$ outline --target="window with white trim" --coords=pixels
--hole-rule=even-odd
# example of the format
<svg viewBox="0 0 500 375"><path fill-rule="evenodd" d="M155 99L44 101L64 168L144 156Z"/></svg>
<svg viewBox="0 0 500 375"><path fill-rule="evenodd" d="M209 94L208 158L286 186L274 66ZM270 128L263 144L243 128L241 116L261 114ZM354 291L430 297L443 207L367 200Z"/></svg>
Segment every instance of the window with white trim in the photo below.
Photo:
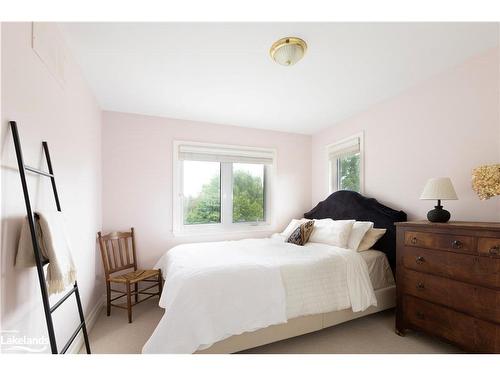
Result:
<svg viewBox="0 0 500 375"><path fill-rule="evenodd" d="M183 233L257 229L262 226L270 224L270 196L273 167L275 163L275 151L270 149L263 149L248 147L217 145L189 142L182 142L176 141L174 145L174 232Z"/></svg>
<svg viewBox="0 0 500 375"><path fill-rule="evenodd" d="M340 190L349 190L363 193L363 134L360 133L353 136L332 144L327 147L329 166L329 189L330 193Z"/></svg>

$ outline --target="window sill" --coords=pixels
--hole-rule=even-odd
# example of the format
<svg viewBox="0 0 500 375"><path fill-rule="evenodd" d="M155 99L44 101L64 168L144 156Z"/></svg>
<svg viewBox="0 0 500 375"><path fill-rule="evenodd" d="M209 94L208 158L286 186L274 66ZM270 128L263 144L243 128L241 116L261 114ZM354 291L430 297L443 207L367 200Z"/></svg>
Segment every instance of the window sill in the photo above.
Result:
<svg viewBox="0 0 500 375"><path fill-rule="evenodd" d="M272 232L273 228L270 224L261 224L257 225L253 225L241 227L235 227L231 228L227 227L222 228L204 229L178 230L172 231L174 237L202 236L232 235L238 235L254 233Z"/></svg>

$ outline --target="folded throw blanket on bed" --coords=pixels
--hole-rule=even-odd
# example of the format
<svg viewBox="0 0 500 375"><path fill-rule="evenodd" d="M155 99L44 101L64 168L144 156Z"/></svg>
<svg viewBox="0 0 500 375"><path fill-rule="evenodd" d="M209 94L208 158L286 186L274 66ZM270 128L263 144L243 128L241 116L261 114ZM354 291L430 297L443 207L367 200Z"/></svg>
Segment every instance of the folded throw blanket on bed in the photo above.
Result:
<svg viewBox="0 0 500 375"><path fill-rule="evenodd" d="M64 223L64 217L61 212L53 211L47 211L41 212L39 211L34 214L39 218L35 222L35 228L38 244L42 257L49 260L46 277L49 294L59 293L63 291L76 280L76 270L71 253L71 247ZM31 239L31 235L27 217L22 227L16 258L16 267L34 267L36 263Z"/></svg>

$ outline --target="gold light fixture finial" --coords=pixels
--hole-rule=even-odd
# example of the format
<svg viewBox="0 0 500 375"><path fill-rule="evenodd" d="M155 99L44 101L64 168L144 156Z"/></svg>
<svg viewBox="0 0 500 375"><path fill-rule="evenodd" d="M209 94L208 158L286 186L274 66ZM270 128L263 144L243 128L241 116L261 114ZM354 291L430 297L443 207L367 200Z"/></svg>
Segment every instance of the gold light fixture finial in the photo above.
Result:
<svg viewBox="0 0 500 375"><path fill-rule="evenodd" d="M305 41L299 38L295 37L286 37L277 41L272 45L270 50L270 54L274 61L281 65L286 66L290 66L296 63L304 56L307 49L307 45Z"/></svg>

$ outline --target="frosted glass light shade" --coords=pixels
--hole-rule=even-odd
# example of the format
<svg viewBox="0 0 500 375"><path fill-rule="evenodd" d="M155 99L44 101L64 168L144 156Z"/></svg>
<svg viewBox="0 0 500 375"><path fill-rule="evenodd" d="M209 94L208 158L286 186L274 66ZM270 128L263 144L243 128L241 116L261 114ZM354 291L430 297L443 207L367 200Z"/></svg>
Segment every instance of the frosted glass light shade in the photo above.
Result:
<svg viewBox="0 0 500 375"><path fill-rule="evenodd" d="M457 200L458 198L455 191L450 178L446 177L441 177L439 178L432 178L428 180L420 197L420 199L437 200Z"/></svg>
<svg viewBox="0 0 500 375"><path fill-rule="evenodd" d="M272 58L279 64L285 66L289 66L293 65L299 61L304 55L307 49L307 44L302 39L294 37L287 37L279 40L272 45L270 52Z"/></svg>

